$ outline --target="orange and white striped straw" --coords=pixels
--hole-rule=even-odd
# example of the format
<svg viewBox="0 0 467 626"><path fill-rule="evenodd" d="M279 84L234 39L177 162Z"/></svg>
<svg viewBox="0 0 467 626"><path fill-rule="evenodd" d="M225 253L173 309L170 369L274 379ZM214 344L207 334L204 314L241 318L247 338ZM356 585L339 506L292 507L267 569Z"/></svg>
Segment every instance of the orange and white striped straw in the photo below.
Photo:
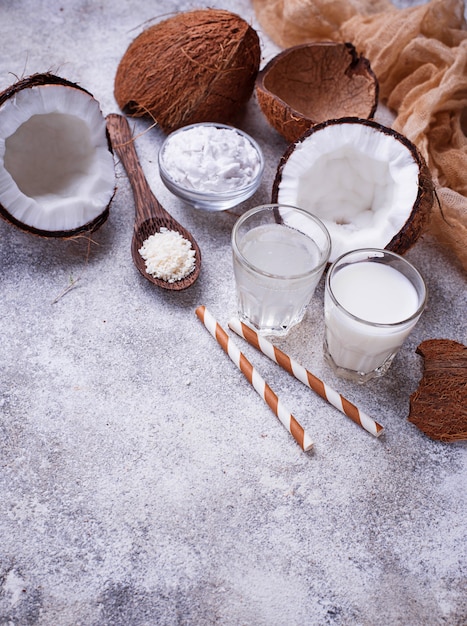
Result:
<svg viewBox="0 0 467 626"><path fill-rule="evenodd" d="M235 344L229 336L209 312L203 304L195 310L197 316L209 332L217 341L232 361L241 371L260 396L268 405L289 432L304 451L309 451L313 446L312 440L295 418L285 407L277 396Z"/></svg>
<svg viewBox="0 0 467 626"><path fill-rule="evenodd" d="M301 365L250 327L236 318L229 320L229 327L236 333L308 387L364 429L378 438L383 432L383 427L345 398L307 370Z"/></svg>

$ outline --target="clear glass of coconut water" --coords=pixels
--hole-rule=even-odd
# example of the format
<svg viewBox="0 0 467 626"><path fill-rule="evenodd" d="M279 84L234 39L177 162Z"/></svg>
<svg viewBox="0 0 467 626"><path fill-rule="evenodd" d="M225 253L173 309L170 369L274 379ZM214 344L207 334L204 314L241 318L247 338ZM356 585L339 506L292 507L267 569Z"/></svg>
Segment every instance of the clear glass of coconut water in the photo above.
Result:
<svg viewBox="0 0 467 626"><path fill-rule="evenodd" d="M280 204L267 204L250 209L237 220L232 232L233 265L236 285L239 318L260 333L279 336L287 333L290 328L301 321L330 256L331 242L327 229L318 218L299 208Z"/></svg>
<svg viewBox="0 0 467 626"><path fill-rule="evenodd" d="M335 373L341 377L362 383L385 374L404 341L416 324L426 305L427 293L424 279L415 267L401 256L386 250L376 249L360 249L343 254L331 265L326 277L324 310L325 320L324 354Z"/></svg>

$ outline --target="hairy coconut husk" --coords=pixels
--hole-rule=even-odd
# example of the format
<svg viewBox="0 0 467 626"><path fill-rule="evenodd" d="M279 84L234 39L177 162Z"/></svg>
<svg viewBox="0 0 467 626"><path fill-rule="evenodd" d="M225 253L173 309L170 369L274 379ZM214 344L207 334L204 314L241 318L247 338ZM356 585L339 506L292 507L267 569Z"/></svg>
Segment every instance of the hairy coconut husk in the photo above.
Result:
<svg viewBox="0 0 467 626"><path fill-rule="evenodd" d="M247 22L237 15L226 10L203 9L183 13L163 21L145 30L131 43L120 62L116 73L114 89L115 97L121 109L131 116L151 115L161 127L167 133L189 124L208 121L230 123L238 111L251 97L260 61L260 45L257 33Z"/></svg>
<svg viewBox="0 0 467 626"><path fill-rule="evenodd" d="M89 222L71 230L58 230L52 231L40 229L22 222L17 219L9 212L7 208L0 203L0 217L23 231L42 237L53 238L69 238L78 236L84 233L92 233L102 226L108 218L110 210L111 203L115 194L115 188L112 196L111 196L107 205L97 217ZM79 85L62 77L53 74L48 72L43 73L37 73L22 79L7 88L0 93L0 107L10 98L24 89L28 89L39 86L56 85L79 90L87 94L90 98L94 98L91 92ZM108 132L106 129L107 142L109 151L113 154L113 150Z"/></svg>
<svg viewBox="0 0 467 626"><path fill-rule="evenodd" d="M292 153L299 144L328 126L332 124L358 123L370 126L402 143L408 148L419 168L418 193L410 214L404 225L387 243L383 248L402 255L412 247L428 226L434 201L434 186L430 171L423 157L415 145L400 133L373 120L354 118L350 117L325 121L307 130L297 141L290 144L284 153L279 162L275 178L273 182L271 201L274 203L278 202L278 198L283 169Z"/></svg>
<svg viewBox="0 0 467 626"><path fill-rule="evenodd" d="M418 388L410 397L410 408L408 420L414 424L428 436L433 439L448 442L467 440L467 347L455 341L446 339L433 339L424 341L419 345L416 351L424 360L424 372Z"/></svg>
<svg viewBox="0 0 467 626"><path fill-rule="evenodd" d="M375 114L378 102L378 82L367 59L357 53L354 46L350 43L319 42L300 45L289 48L276 55L258 74L256 81L256 93L260 107L271 125L289 142L295 141L310 127L326 120L347 117L372 118Z"/></svg>

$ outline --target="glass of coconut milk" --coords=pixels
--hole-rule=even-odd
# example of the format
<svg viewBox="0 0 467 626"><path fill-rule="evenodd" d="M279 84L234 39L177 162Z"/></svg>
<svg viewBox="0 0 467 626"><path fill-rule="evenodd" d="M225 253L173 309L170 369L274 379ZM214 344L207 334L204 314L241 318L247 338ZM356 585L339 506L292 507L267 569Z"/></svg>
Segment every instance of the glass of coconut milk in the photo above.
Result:
<svg viewBox="0 0 467 626"><path fill-rule="evenodd" d="M259 333L280 336L286 334L290 328L301 321L329 258L331 247L330 236L325 226L318 218L299 208L280 204L267 204L250 209L237 220L232 232L233 267L235 276L239 317Z"/></svg>
<svg viewBox="0 0 467 626"><path fill-rule="evenodd" d="M338 376L362 383L385 374L402 344L417 322L426 305L427 294L424 280L416 268L401 256L386 250L374 249L362 249L346 253L337 259L330 267L326 277L324 310L325 320L324 352L326 359Z"/></svg>

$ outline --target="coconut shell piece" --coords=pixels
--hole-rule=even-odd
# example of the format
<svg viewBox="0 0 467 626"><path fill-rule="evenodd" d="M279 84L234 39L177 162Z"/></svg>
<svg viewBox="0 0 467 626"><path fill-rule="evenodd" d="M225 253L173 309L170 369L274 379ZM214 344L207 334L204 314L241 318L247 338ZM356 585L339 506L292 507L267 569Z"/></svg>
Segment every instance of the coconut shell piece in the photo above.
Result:
<svg viewBox="0 0 467 626"><path fill-rule="evenodd" d="M368 241L367 246L372 247L381 247L401 255L405 254L416 242L428 227L434 200L434 184L430 171L423 157L417 148L408 138L394 130L370 119L347 117L348 118L330 119L315 125L307 130L295 141L288 145L278 164L275 178L273 182L271 197L272 203L281 202L280 191L285 169L288 161L295 150L305 142L310 141L315 143L319 142L318 134L329 127L341 125L361 125L384 135L388 135L401 144L409 151L418 168L418 176L417 195L412 206L407 208L407 217L404 223L398 230L385 233L387 237L384 241L377 244L373 241ZM315 208L312 212L322 219L326 219L326 215ZM336 259L335 250L331 254L331 262ZM349 250L341 250L342 253ZM306 205L301 207L307 209Z"/></svg>
<svg viewBox="0 0 467 626"><path fill-rule="evenodd" d="M453 340L441 339L435 339L422 342L415 351L424 358L424 372L418 388L410 397L410 408L408 420L414 424L428 436L433 439L448 442L467 440L467 347Z"/></svg>
<svg viewBox="0 0 467 626"><path fill-rule="evenodd" d="M114 88L115 97L121 109L131 116L143 116L149 114L159 125L167 133L189 124L208 121L226 123L231 123L239 110L251 97L260 62L260 43L256 31L241 17L229 11L214 9L202 9L182 13L158 23L144 31L131 43L121 60L116 73Z"/></svg>
<svg viewBox="0 0 467 626"><path fill-rule="evenodd" d="M350 43L319 42L303 44L286 49L273 58L258 74L256 81L256 93L261 109L271 125L290 143L296 140L308 129L324 120L346 117L372 118L375 114L378 102L378 82L367 59L357 53L355 47Z"/></svg>

